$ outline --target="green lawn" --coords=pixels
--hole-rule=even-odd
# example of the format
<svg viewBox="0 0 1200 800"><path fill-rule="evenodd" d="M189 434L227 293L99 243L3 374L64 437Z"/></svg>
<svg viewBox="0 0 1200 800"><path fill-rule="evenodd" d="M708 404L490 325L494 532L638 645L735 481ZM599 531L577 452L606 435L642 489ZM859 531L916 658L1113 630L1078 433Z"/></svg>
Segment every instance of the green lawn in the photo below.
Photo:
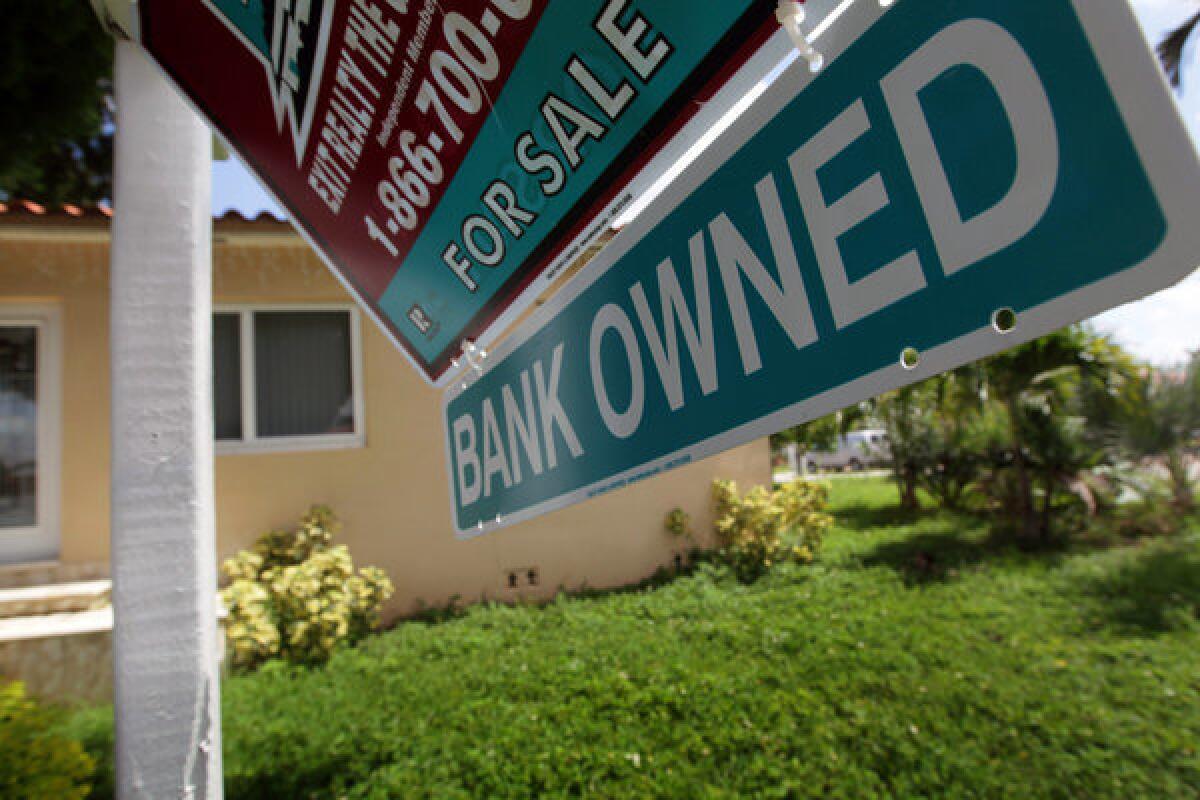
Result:
<svg viewBox="0 0 1200 800"><path fill-rule="evenodd" d="M907 517L894 511L895 491L879 480L836 481L833 497L838 520L817 567L780 569L755 586L741 586L706 570L661 588L554 602L547 609L484 607L449 622L405 624L315 671L274 667L224 685L225 760L228 798L648 798L837 797L1196 798L1200 786L1200 536L1117 550L1028 555L988 543L981 519L933 513ZM92 712L75 721L99 749L109 736L106 713Z"/></svg>

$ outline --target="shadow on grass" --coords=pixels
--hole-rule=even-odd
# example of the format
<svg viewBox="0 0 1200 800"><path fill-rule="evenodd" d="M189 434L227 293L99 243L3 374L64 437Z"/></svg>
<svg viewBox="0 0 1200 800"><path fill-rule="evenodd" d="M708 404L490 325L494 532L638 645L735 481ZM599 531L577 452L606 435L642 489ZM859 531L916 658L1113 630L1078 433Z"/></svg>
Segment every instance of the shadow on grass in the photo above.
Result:
<svg viewBox="0 0 1200 800"><path fill-rule="evenodd" d="M905 509L896 504L885 506L863 504L836 508L830 511L834 518L837 526L850 530L866 530L871 529L909 526L930 517L935 513L925 509Z"/></svg>
<svg viewBox="0 0 1200 800"><path fill-rule="evenodd" d="M1110 573L1092 579L1082 587L1085 594L1098 603L1113 626L1132 632L1154 634L1195 627L1200 623L1200 540L1191 537L1182 541L1153 545Z"/></svg>
<svg viewBox="0 0 1200 800"><path fill-rule="evenodd" d="M980 568L986 564L996 566L1010 565L1016 567L1027 564L1032 560L1051 566L1059 564L1070 548L1064 540L1056 539L1033 546L1017 543L1010 534L995 530L986 533L980 530L980 520L973 516L944 514L929 518L929 525L936 525L931 529L881 543L859 559L863 567L888 567L900 574L907 585L913 585L951 580L968 571Z"/></svg>

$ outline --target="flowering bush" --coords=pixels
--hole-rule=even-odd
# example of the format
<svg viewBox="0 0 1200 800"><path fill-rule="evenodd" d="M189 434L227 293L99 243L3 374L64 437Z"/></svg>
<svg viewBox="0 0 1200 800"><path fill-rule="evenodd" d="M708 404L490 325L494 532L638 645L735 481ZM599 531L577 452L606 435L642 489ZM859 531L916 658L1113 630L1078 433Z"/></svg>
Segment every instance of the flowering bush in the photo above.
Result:
<svg viewBox="0 0 1200 800"><path fill-rule="evenodd" d="M378 624L380 608L393 593L393 585L382 570L370 567L356 571L347 547L331 545L340 525L328 507L313 507L294 531L272 531L260 537L252 548L223 563L222 572L233 582L220 593L228 612L225 629L230 664L236 669L251 669L277 656L296 663L318 663L326 661L339 644L357 642Z"/></svg>
<svg viewBox="0 0 1200 800"><path fill-rule="evenodd" d="M823 531L832 524L832 518L824 512L828 501L828 488L822 484L799 480L772 491L760 486L753 488L745 496L740 495L735 481L717 481L713 485L716 516L715 526L719 544L719 558L730 566L742 581L753 581L773 565L787 560L811 564L819 550Z"/></svg>

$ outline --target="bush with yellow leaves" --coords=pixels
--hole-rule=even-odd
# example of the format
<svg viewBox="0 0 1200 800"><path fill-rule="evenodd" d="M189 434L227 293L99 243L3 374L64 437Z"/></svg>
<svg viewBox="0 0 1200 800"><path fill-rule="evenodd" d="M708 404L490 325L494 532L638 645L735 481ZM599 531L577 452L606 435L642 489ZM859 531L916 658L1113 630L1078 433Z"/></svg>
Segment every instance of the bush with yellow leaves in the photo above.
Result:
<svg viewBox="0 0 1200 800"><path fill-rule="evenodd" d="M232 583L220 593L228 613L225 625L228 659L234 669L249 670L275 657L298 663L312 664L326 661L340 643L354 644L378 625L380 608L393 593L393 585L381 569L370 567L356 571L348 548L331 544L341 525L327 507L313 506L294 531L272 531L260 537L251 550L243 551L223 564L222 570Z"/></svg>
<svg viewBox="0 0 1200 800"><path fill-rule="evenodd" d="M718 558L732 568L741 581L754 581L774 564L789 561L810 564L819 552L822 534L832 523L832 518L825 512L828 502L828 488L823 484L800 480L785 485L773 491L758 486L741 496L735 481L714 481L715 525L719 545Z"/></svg>

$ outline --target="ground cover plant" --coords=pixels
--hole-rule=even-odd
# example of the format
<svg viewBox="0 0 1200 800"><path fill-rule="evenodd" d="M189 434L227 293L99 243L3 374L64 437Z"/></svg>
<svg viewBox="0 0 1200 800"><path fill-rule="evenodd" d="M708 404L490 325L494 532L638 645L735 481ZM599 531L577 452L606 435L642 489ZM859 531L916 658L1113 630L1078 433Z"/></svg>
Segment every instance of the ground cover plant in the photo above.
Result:
<svg viewBox="0 0 1200 800"><path fill-rule="evenodd" d="M78 800L87 796L94 763L78 742L57 732L54 727L62 714L58 710L46 707L27 697L22 683L0 683L0 796L6 800L40 800L45 797L60 800Z"/></svg>
<svg viewBox="0 0 1200 800"><path fill-rule="evenodd" d="M438 624L410 623L341 652L319 669L273 663L223 686L226 781L228 798L648 798L840 797L1195 798L1200 790L1200 530L1131 546L1027 552L990 535L986 519L940 511L902 511L895 485L874 479L834 480L831 497L835 519L816 565L779 565L752 585L711 564L658 588L557 601L546 607L480 607ZM112 712L102 709L77 716L71 729L104 759Z"/></svg>

